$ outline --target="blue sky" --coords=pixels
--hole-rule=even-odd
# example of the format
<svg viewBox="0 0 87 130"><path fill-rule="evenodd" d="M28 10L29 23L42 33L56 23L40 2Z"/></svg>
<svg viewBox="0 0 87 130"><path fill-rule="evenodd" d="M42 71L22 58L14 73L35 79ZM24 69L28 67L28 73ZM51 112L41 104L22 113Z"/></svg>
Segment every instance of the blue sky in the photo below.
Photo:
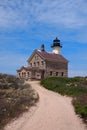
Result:
<svg viewBox="0 0 87 130"><path fill-rule="evenodd" d="M57 37L60 39L63 46L62 51L62 55L66 57L69 61L69 76L87 76L87 0L74 0L76 1L70 0L18 0L0 0L0 73L16 74L16 70L20 68L23 65L27 65L27 62L26 62L28 58L32 53L34 49L40 49L41 44L44 43L45 47L47 51L53 51L50 47L54 39Z"/></svg>

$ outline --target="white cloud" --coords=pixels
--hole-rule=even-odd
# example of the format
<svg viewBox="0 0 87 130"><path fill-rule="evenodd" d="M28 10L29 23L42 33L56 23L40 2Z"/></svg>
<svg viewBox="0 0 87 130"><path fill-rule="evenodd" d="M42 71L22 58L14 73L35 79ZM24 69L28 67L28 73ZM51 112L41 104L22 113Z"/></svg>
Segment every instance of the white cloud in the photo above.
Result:
<svg viewBox="0 0 87 130"><path fill-rule="evenodd" d="M47 11L46 12L42 11L44 12L39 16L39 20L43 22L43 21L47 23L53 23L57 25L58 24L62 25L69 28L75 27L76 28L80 26L82 26L87 25L86 20L87 22L86 12L87 14L86 7L87 3L81 0L77 0L75 1L71 0L67 1L63 0L58 0L60 1L55 0L50 2L50 0L49 1L50 4L46 4L49 6L45 7L45 4L44 7L45 8L47 8ZM83 10L85 7L85 13Z"/></svg>
<svg viewBox="0 0 87 130"><path fill-rule="evenodd" d="M0 3L0 28L3 27L1 28L13 27L11 28L19 27L23 28L27 26L30 26L36 22L40 22L44 23L49 24L63 25L65 27L70 28L74 28L85 26L87 26L87 11L86 6L87 8L87 2L84 0L74 0L76 1L70 0L69 1L63 0L43 0L45 1L37 0L32 0L34 1L28 0L13 0L15 1L7 0L1 0Z"/></svg>
<svg viewBox="0 0 87 130"><path fill-rule="evenodd" d="M28 16L28 12L29 13L27 9L23 4L21 0L17 1L18 0L13 1L7 0L3 0L3 2L0 1L0 28L11 28L9 27L14 28L15 28L19 27L20 29L20 27L23 28L28 24L30 19L27 18L30 17L30 13Z"/></svg>

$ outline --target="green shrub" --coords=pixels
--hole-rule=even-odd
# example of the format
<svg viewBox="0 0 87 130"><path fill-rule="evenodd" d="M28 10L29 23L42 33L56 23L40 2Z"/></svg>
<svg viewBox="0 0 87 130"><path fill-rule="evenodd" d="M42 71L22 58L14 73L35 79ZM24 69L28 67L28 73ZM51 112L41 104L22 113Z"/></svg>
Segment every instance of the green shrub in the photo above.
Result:
<svg viewBox="0 0 87 130"><path fill-rule="evenodd" d="M59 92L60 94L72 96L80 95L84 93L87 93L87 84L86 86L85 82L83 78L65 78L51 77L52 78L48 78L41 81L41 84L46 88L52 90L56 92Z"/></svg>
<svg viewBox="0 0 87 130"><path fill-rule="evenodd" d="M80 118L81 116L86 123L87 123L87 94L82 94L84 95L81 95L75 98L75 100L74 98L72 102L75 108L76 113L80 115Z"/></svg>

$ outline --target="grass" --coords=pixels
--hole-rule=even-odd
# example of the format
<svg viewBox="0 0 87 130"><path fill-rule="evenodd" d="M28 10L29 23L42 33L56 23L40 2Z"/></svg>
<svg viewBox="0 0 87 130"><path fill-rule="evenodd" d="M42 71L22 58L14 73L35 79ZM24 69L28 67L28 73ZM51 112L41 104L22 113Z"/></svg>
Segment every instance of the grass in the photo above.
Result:
<svg viewBox="0 0 87 130"><path fill-rule="evenodd" d="M7 123L12 119L17 117L21 114L26 111L28 111L31 106L35 105L39 98L35 91L33 90L32 89L30 85L28 84L24 84L24 81L22 80L17 79L15 76L3 74L0 74L0 130L2 130Z"/></svg>
<svg viewBox="0 0 87 130"><path fill-rule="evenodd" d="M85 122L87 125L87 78L80 77L70 78L63 78L53 77L49 77L51 78L47 78L41 81L41 85L42 85L46 88L55 92L57 92L63 95L71 96L73 98L72 102L74 106L75 110L76 113L79 114L79 115Z"/></svg>

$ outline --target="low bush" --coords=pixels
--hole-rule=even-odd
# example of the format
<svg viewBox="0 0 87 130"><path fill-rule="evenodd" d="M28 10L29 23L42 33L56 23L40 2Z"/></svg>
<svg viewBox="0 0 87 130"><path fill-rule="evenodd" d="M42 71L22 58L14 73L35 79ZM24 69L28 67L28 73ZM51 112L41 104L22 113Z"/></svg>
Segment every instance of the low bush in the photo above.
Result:
<svg viewBox="0 0 87 130"><path fill-rule="evenodd" d="M87 125L87 94L84 94L79 96L75 98L74 98L72 102L75 108L75 112L80 115L81 119L82 117L83 119L86 123Z"/></svg>
<svg viewBox="0 0 87 130"><path fill-rule="evenodd" d="M8 75L6 75L0 74L0 129L2 130L5 124L7 123L12 119L19 116L19 115L25 111L29 110L29 108L33 105L35 105L39 98L38 94L33 90L32 89L30 85L28 84L24 84L24 81L21 80L21 81L14 76ZM36 97L35 95L36 93Z"/></svg>

